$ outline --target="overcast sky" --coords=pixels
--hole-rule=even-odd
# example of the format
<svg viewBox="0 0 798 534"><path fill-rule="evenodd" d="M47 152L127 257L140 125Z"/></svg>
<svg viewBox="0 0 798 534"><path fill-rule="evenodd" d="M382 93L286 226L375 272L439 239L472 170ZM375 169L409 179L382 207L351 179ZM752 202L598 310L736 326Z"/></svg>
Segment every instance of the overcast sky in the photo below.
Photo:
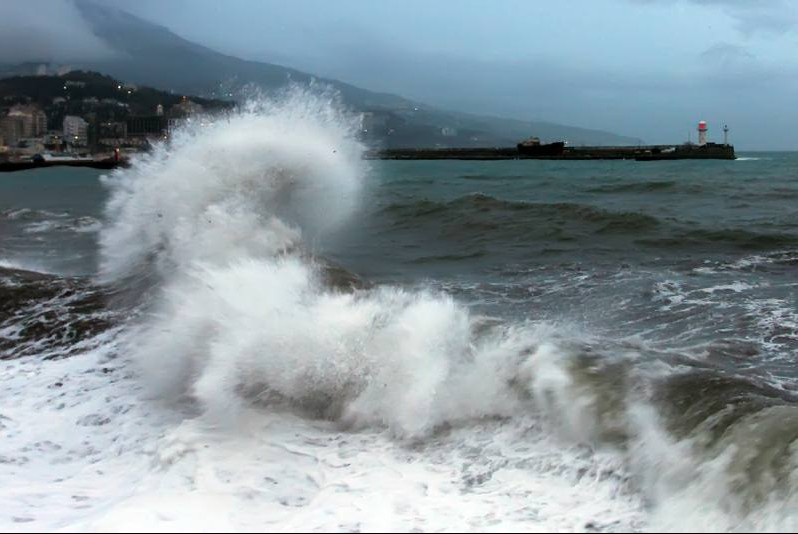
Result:
<svg viewBox="0 0 798 534"><path fill-rule="evenodd" d="M608 130L653 142L681 142L700 119L709 120L711 137L722 140L722 123L729 123L732 141L742 148L798 149L798 0L575 0L558 2L518 0L169 0L105 0L139 16L161 24L188 39L232 55L282 64L380 91L395 93L441 107L526 119L536 119Z"/></svg>

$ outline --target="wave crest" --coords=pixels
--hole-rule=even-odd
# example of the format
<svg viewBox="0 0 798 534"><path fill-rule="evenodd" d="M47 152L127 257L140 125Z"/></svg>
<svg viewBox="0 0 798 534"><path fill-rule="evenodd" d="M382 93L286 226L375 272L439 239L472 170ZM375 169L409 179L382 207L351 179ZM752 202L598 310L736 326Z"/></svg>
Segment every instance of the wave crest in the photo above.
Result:
<svg viewBox="0 0 798 534"><path fill-rule="evenodd" d="M105 212L110 224L102 231L100 277L105 281L119 280L138 272L154 270L162 277L187 270L195 260L219 264L244 256L269 257L298 245L303 232L308 240L341 222L352 211L362 177L361 146L354 138L354 120L337 106L334 94L294 88L275 99L254 102L222 118L198 118L175 136L169 145L164 144L137 160L131 168L118 170L104 180L112 193Z"/></svg>

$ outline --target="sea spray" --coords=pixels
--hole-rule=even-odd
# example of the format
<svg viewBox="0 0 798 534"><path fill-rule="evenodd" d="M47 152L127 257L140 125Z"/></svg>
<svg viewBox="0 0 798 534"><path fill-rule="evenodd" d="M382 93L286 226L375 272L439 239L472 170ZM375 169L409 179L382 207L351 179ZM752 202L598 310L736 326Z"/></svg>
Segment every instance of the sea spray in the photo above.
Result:
<svg viewBox="0 0 798 534"><path fill-rule="evenodd" d="M332 292L320 287L311 269L298 259L289 257L270 262L246 260L228 267L200 269L183 287L171 286L167 302L140 342L139 357L152 371L147 375L170 382L162 385L162 390L192 393L217 421L233 415L232 409L242 401L289 406L313 417L333 418L349 426L386 426L400 437L422 437L444 423L490 415L510 415L518 410L519 399L506 383L515 376L515 359L524 340L508 335L476 340L472 333L472 319L464 308L443 295L386 288L357 293Z"/></svg>
<svg viewBox="0 0 798 534"><path fill-rule="evenodd" d="M107 226L101 234L101 280L115 281L141 270L155 270L164 281L186 272L197 261L221 266L243 257L272 257L299 244L301 228L306 243L333 228L352 212L363 177L362 146L354 139L355 119L341 110L334 95L296 88L270 100L254 101L219 119L198 118L177 132L169 144L158 144L151 154L139 157L131 168L118 170L105 180L112 193L106 209Z"/></svg>
<svg viewBox="0 0 798 534"><path fill-rule="evenodd" d="M308 243L347 218L355 206L363 177L361 147L353 138L351 118L336 108L335 100L306 91L290 92L275 101L261 101L216 121L203 121L179 133L171 145L163 145L129 169L118 171L107 182L113 191L107 212L111 224L102 232L102 278L113 283L144 271L157 280L156 302L131 345L150 385L162 395L193 395L209 414L221 419L248 394L248 402L269 400L319 410L350 425L386 425L398 435L417 436L429 433L440 424L458 419L512 413L516 399L505 383L514 376L508 361L518 356L518 342L499 332L494 338L475 339L470 313L445 295L389 288L346 294L323 286L320 263L308 258Z"/></svg>

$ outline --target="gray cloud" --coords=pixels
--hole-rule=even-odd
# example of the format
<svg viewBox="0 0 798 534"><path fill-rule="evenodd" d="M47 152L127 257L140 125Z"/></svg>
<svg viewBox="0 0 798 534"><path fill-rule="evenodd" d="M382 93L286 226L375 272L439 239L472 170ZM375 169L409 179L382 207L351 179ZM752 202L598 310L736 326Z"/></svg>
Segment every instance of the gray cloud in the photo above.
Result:
<svg viewBox="0 0 798 534"><path fill-rule="evenodd" d="M25 1L3 0L2 5L2 16L0 16L0 63L17 63L33 61L64 63L102 59L113 57L113 51L101 40L93 34L71 1L67 0L49 0Z"/></svg>
<svg viewBox="0 0 798 534"><path fill-rule="evenodd" d="M632 0L637 3L646 4L683 3L716 8L721 10L734 20L737 30L748 36L758 33L773 33L782 34L798 29L798 5L792 0Z"/></svg>
<svg viewBox="0 0 798 534"><path fill-rule="evenodd" d="M701 55L703 59L711 61L716 61L720 63L724 66L732 65L742 63L749 63L756 60L756 56L739 45L722 42L714 45L705 50Z"/></svg>
<svg viewBox="0 0 798 534"><path fill-rule="evenodd" d="M738 30L747 35L759 32L768 32L785 33L798 28L798 11L794 3L783 0L692 0L699 4L722 6L731 17L735 19Z"/></svg>
<svg viewBox="0 0 798 534"><path fill-rule="evenodd" d="M769 66L764 63L755 55L742 46L726 42L720 42L704 50L699 56L704 74L711 77L726 79L738 77L752 79L761 79L763 74L769 70Z"/></svg>

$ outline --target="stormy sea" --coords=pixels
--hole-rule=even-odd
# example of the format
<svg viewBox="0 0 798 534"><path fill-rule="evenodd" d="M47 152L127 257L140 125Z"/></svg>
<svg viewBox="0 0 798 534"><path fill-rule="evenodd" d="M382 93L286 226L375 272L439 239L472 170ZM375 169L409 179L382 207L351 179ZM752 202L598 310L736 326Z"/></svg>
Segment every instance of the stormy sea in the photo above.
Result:
<svg viewBox="0 0 798 534"><path fill-rule="evenodd" d="M117 171L53 168L0 175L0 530L319 531L762 531L798 528L798 153L741 153L736 161L372 161L364 159L354 120L328 97L297 91L275 99L257 101L222 119L198 122Z"/></svg>

